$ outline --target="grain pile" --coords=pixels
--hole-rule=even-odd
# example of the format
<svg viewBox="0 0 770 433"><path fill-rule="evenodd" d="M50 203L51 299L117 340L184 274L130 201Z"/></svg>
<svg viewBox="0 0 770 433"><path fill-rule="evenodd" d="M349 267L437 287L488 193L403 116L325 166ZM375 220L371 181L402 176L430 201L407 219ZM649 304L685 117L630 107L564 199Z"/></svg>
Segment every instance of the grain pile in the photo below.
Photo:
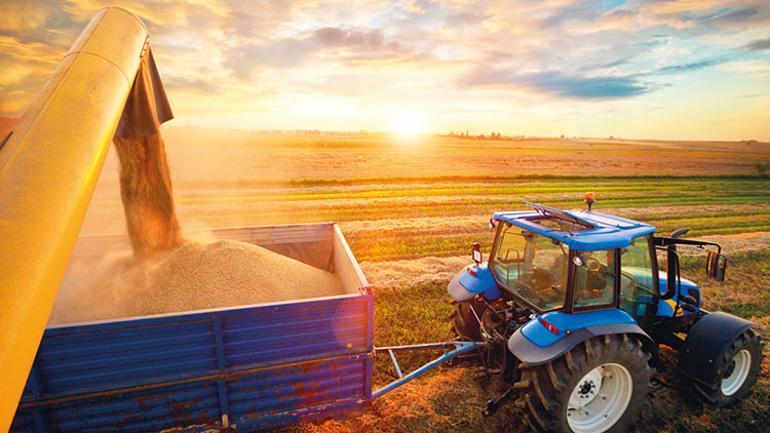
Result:
<svg viewBox="0 0 770 433"><path fill-rule="evenodd" d="M321 270L255 245L236 241L224 240L206 245L187 243L175 250L152 271L149 283L145 288L131 293L127 303L125 312L130 315L151 314L300 299L333 295L344 293L339 280L334 274Z"/></svg>
<svg viewBox="0 0 770 433"><path fill-rule="evenodd" d="M227 240L207 244L188 242L173 250L158 255L151 261L138 261L130 259L125 252L108 266L101 268L102 275L93 278L88 287L77 285L62 288L49 324L58 324L187 311L311 298L344 294L344 288L336 275L249 243Z"/></svg>

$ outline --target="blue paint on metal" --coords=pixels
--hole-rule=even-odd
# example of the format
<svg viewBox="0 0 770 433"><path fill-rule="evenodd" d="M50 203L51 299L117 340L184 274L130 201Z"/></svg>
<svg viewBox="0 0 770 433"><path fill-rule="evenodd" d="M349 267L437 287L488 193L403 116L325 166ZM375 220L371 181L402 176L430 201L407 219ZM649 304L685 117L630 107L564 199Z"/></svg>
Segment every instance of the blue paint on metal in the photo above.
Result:
<svg viewBox="0 0 770 433"><path fill-rule="evenodd" d="M474 349L479 345L484 343L474 342L453 342L451 343L425 344L419 345L400 346L389 348L378 348L377 351L387 351L392 354L394 350L404 350L408 351L419 350L428 348L443 347L450 345L454 347L454 349L443 354L432 361L423 365L410 373L402 376L372 393L372 398L377 398L395 389L408 383L414 379L464 353L466 353ZM396 370L400 372L400 368L395 357L391 356L392 361Z"/></svg>
<svg viewBox="0 0 770 433"><path fill-rule="evenodd" d="M613 324L637 324L629 314L622 310L618 309L607 309L603 310L580 312L571 314L560 311L548 312L538 317L550 323L558 329L558 334L554 334L543 325L540 320L531 320L521 327L519 331L528 340L539 347L549 347L565 337L568 331L573 333L581 329Z"/></svg>
<svg viewBox="0 0 770 433"><path fill-rule="evenodd" d="M697 306L700 307L701 296L700 295L700 289L698 285L692 281L685 278L681 278L680 281L681 284L678 291L675 296L681 298L683 298L690 295L696 298ZM659 272L659 280L660 284L659 288L661 296L667 292L668 281L667 274L664 272Z"/></svg>
<svg viewBox="0 0 770 433"><path fill-rule="evenodd" d="M554 239L565 244L571 249L586 251L629 247L635 238L655 233L655 228L648 224L616 216L596 212L574 211L558 211L568 216L582 222L592 227L574 231L563 231L537 223L543 218L542 214L536 211L500 212L493 215L494 220L514 225L528 231Z"/></svg>
<svg viewBox="0 0 770 433"><path fill-rule="evenodd" d="M495 300L501 297L501 293L492 272L485 263L480 265L472 265L466 268L461 274L459 282L466 290L477 295L482 294L489 300ZM471 272L468 271L470 268Z"/></svg>
<svg viewBox="0 0 770 433"><path fill-rule="evenodd" d="M368 303L367 306L369 313L369 317L367 329L367 340L369 343L366 352L369 353L374 353L374 332L373 307L374 298L371 291L367 291L368 295L366 298ZM364 390L366 400L371 400L372 396L373 380L373 369L372 362L367 362L365 365L365 370L364 379L365 383Z"/></svg>
<svg viewBox="0 0 770 433"><path fill-rule="evenodd" d="M212 325L214 333L217 358L217 366L220 371L225 371L226 367L224 345L221 321L219 316L213 316ZM229 417L229 408L228 399L225 381L220 379L217 382L221 418Z"/></svg>
<svg viewBox="0 0 770 433"><path fill-rule="evenodd" d="M29 394L34 398L38 398L40 395L40 377L38 369L34 364L30 371L30 374L28 380L28 386ZM45 423L39 409L33 409L32 414L36 433L44 433L48 431L45 425Z"/></svg>
<svg viewBox="0 0 770 433"><path fill-rule="evenodd" d="M33 411L33 418L35 426L36 431L39 433L44 433L48 431L48 429L46 428L44 420L40 411L40 410L36 409L34 410Z"/></svg>
<svg viewBox="0 0 770 433"><path fill-rule="evenodd" d="M673 306L667 302L662 300L658 302L656 315L662 317L674 317L675 311Z"/></svg>
<svg viewBox="0 0 770 433"><path fill-rule="evenodd" d="M371 352L373 348L373 295L365 294L150 317L109 322L49 328L43 338L30 379L12 427L12 432L147 432L179 427L192 431L221 427L222 415L227 414L231 425L237 425L238 431L279 426L296 420L327 416L340 408L358 407L371 396Z"/></svg>

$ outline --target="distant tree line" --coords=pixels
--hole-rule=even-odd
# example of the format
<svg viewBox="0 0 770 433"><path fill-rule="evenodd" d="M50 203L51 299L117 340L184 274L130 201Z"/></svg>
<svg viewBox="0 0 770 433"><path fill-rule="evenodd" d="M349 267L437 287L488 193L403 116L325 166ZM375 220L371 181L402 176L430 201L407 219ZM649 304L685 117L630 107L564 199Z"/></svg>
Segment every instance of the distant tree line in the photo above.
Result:
<svg viewBox="0 0 770 433"><path fill-rule="evenodd" d="M463 132L452 131L447 135L450 137L457 137L476 140L499 140L504 139L500 132L492 132L488 135L481 134L477 135L471 135L467 130ZM509 139L509 137L505 137L505 139Z"/></svg>

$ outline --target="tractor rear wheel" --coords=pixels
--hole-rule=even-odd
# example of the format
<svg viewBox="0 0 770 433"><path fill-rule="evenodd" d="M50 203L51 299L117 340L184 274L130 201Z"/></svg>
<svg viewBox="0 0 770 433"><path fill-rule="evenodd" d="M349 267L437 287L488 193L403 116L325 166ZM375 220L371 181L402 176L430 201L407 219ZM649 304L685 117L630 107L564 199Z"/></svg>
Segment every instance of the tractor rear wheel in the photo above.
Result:
<svg viewBox="0 0 770 433"><path fill-rule="evenodd" d="M452 301L452 312L450 313L451 325L451 330L454 336L462 340L475 341L481 341L481 335L480 324L471 308L471 306L480 317L483 315L486 305L472 299L468 301Z"/></svg>
<svg viewBox="0 0 770 433"><path fill-rule="evenodd" d="M521 380L514 386L523 390L515 404L524 411L524 419L534 432L584 433L627 432L636 419L647 396L653 371L649 364L651 354L644 350L639 340L631 335L621 334L595 337L585 341L550 363L536 366L521 365Z"/></svg>
<svg viewBox="0 0 770 433"><path fill-rule="evenodd" d="M715 389L711 389L699 383L693 383L694 388L698 391L700 397L708 403L718 407L730 406L748 394L756 382L761 368L760 366L763 354L761 337L758 331L754 329L750 329L738 336L718 362L716 371L717 377L715 381L718 385Z"/></svg>

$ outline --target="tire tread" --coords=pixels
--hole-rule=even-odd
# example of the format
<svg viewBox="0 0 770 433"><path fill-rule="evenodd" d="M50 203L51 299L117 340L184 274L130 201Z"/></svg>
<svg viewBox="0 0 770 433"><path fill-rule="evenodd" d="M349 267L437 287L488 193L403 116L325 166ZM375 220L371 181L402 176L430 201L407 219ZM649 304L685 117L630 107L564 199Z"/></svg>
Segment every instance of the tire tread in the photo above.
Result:
<svg viewBox="0 0 770 433"><path fill-rule="evenodd" d="M544 365L533 366L521 364L521 379L516 385L521 386L526 383L527 387L520 393L515 406L524 411L523 416L527 425L535 432L540 433L555 431L566 433L570 431L565 422L559 422L561 411L565 413L563 418L566 419L566 404L572 391L569 384L578 380L589 371L589 367L600 360L605 363L608 351L613 350L618 353L626 353L629 359L641 361L638 366L630 367L641 370L642 378L648 385L653 371L649 364L652 354L644 350L637 337L624 334L594 337L576 346L562 356ZM649 386L641 391L635 388L633 398L644 400L649 390ZM641 406L641 401L634 405L633 400L626 413L630 413L633 405L636 413ZM620 421L609 432L625 431ZM630 421L624 425L630 425Z"/></svg>

